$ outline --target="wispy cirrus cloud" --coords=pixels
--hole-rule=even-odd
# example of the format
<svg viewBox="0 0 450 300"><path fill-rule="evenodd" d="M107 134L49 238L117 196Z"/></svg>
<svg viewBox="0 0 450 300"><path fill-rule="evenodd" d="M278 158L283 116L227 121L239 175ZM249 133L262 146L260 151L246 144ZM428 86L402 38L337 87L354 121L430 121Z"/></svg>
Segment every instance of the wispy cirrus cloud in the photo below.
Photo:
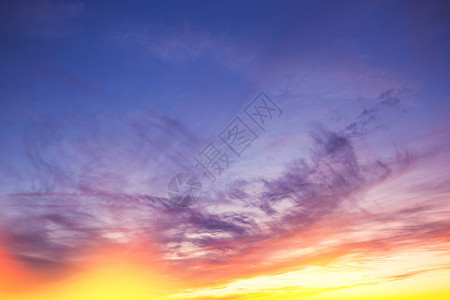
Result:
<svg viewBox="0 0 450 300"><path fill-rule="evenodd" d="M259 51L253 51L255 46L251 46L237 37L233 37L229 36L224 33L218 34L214 34L202 27L187 23L181 26L173 27L161 23L159 24L146 24L138 26L136 25L131 28L118 30L112 33L109 38L117 45L128 51L138 51L142 53L147 53L165 62L174 63L192 63L200 59L211 60L227 68L241 70L247 68L253 69L256 62L260 60Z"/></svg>
<svg viewBox="0 0 450 300"><path fill-rule="evenodd" d="M199 286L214 281L235 279L237 270L242 275L298 272L294 276L303 276L302 270L318 264L330 265L351 259L358 263L362 257L377 256L387 259L396 251L413 251L419 243L429 242L430 246L420 248L423 253L435 251L437 242L446 244L450 226L448 219L448 204L443 200L449 191L444 188L450 178L442 177L438 189L435 175L432 182L421 181L428 193L409 200L407 191L415 181L408 180L402 185L396 181L407 176L416 176L416 164L428 164L427 152L417 152L405 147L392 147L388 155L372 154L361 159L361 148L356 146L359 141L377 131L383 114L400 111L408 106L410 89L400 88L382 92L374 105L357 113L354 120L334 130L321 126L313 127L307 136L311 143L308 156L296 154L277 177L262 175L227 181L224 187L205 192L205 197L194 206L181 210L164 196L166 180L178 168L187 166L189 153L194 153L200 145L199 139L179 122L149 110L129 111L124 114L112 111L90 116L86 119L76 118L63 120L29 111L30 126L22 133L24 162L20 167L10 167L10 174L16 173L20 183L10 192L1 196L1 225L3 239L8 241L7 249L21 262L41 271L61 270L75 262L86 258L85 250L103 244L126 244L136 241L157 245L160 252L159 263L181 271L175 276L175 280L190 280ZM361 284L371 284L381 280L394 280L435 268L448 267L431 264L370 279ZM231 286L221 286L214 290L185 290L193 295L234 294L242 282L238 280ZM279 284L269 280L267 284L290 286L289 280L282 275ZM404 205L401 199L415 201L416 205ZM432 218L425 217L432 211Z"/></svg>
<svg viewBox="0 0 450 300"><path fill-rule="evenodd" d="M448 271L450 264L442 266L442 261L449 258L449 254L444 251L413 251L406 258L403 253L392 253L385 256L358 257L358 255L344 255L341 260L327 265L307 266L297 270L274 274L257 276L250 278L242 278L226 283L203 288L188 289L170 296L175 299L212 299L224 297L228 299L245 299L250 296L255 297L259 296L274 299L285 297L305 297L358 286L366 285L370 286L382 283L400 280L432 271L440 270ZM411 268L410 264L411 260L422 262Z"/></svg>
<svg viewBox="0 0 450 300"><path fill-rule="evenodd" d="M186 144L185 149L194 147L197 139L178 122L152 113L139 112L119 121L114 115L107 115L108 123L100 114L88 124L89 132L78 131L77 136L64 137L64 131L56 129L58 122L50 119L39 126L34 125L28 136L24 136L26 154L31 168L23 179L25 184L33 182L33 189L40 193L18 193L2 196L4 228L15 228L5 233L11 241L10 249L32 265L43 265L46 258L49 264L68 262L82 248L107 241L121 243L137 237L146 237L158 241L165 254L163 259L169 264L191 266L194 273L220 266L223 271L236 261L244 262L248 259L265 267L263 261L275 254L272 242L285 243L283 258L277 261L282 264L296 259L311 247L317 250L323 241L320 234L313 239L310 234L324 231L331 223L342 228L326 239L336 239L337 254L348 241L338 239L360 232L355 224L364 224L375 227L388 224L389 214L377 215L360 202L365 191L406 171L417 158L406 150L395 150L388 159L360 162L352 141L367 133L353 130L334 132L324 129L317 129L311 133L313 145L308 159L294 159L280 176L269 179L263 177L230 182L226 189L207 194L197 207L181 210L164 197L154 196L154 190L147 188L148 194L129 180L136 177L142 184L146 181L138 171L144 165L147 172L161 162L162 157L149 155L153 151L159 153L164 149L164 162L158 168L181 164L186 161L184 154L172 149L171 142L176 140ZM389 98L393 91L384 94L371 112L375 115ZM425 205L409 212L400 207L398 213L417 214L436 206ZM342 217L348 215L358 221L342 227ZM302 246L289 240L299 234L306 238ZM408 224L412 229L434 227L429 223ZM373 118L358 118L353 124L365 124L374 122ZM380 239L386 239L385 234L373 237L373 242L385 244ZM227 276L224 271L216 276ZM11 226L16 223L22 226Z"/></svg>

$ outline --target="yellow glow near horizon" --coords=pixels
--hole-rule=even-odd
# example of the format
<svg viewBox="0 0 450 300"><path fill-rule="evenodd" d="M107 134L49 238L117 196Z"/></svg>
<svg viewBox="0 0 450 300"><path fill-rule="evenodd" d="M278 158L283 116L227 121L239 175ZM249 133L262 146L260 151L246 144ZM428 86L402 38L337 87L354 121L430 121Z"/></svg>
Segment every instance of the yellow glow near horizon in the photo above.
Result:
<svg viewBox="0 0 450 300"><path fill-rule="evenodd" d="M450 298L450 287L447 282L450 277L449 261L450 255L444 251L411 251L407 253L400 253L384 257L372 257L359 263L357 257L349 256L333 265L319 266L310 266L300 269L273 275L257 276L235 280L230 282L201 288L178 291L169 278L148 269L148 265L127 261L113 261L109 259L107 264L98 264L65 280L45 285L35 289L10 292L0 291L0 299L29 300L71 300L124 299L136 300L145 299L159 300L176 299L255 299L268 300L291 299L326 300L336 299L349 300L365 299L369 300L388 299L417 299L446 300Z"/></svg>
<svg viewBox="0 0 450 300"><path fill-rule="evenodd" d="M398 300L414 299L450 300L450 253L441 247L431 250L426 246L413 248L375 254L354 254L341 257L338 261L324 265L311 265L273 274L249 276L207 286L185 289L180 289L180 282L175 282L169 274L157 270L157 262L153 263L143 257L138 258L139 249L129 252L114 249L101 252L92 263L84 269L65 279L53 282L45 281L32 285L35 279L30 274L14 265L0 269L0 300L67 300L128 299L133 300L150 299L154 300L197 299L248 299L271 300L290 299L325 300L393 299ZM16 284L13 288L7 289L1 283L10 276ZM192 286L195 278L191 278L192 282L184 282L184 286ZM10 261L7 255L3 254L1 261Z"/></svg>
<svg viewBox="0 0 450 300"><path fill-rule="evenodd" d="M220 285L188 290L171 296L174 299L211 299L215 298L232 299L359 299L397 299L424 299L425 294L427 299L450 299L450 288L447 281L450 277L450 255L444 251L414 251L407 253L400 253L386 257L374 257L361 263L356 263L351 256L336 264L324 266L310 266L297 270L274 275L267 275L240 279Z"/></svg>
<svg viewBox="0 0 450 300"><path fill-rule="evenodd" d="M87 267L82 271L74 272L72 275L60 280L54 281L43 281L29 288L30 279L23 280L23 275L32 278L26 271L22 271L14 275L13 282L19 282L21 279L21 287L15 285L14 289L2 289L0 284L0 299L11 300L97 300L107 299L110 300L128 299L132 300L147 299L161 300L166 299L166 295L173 292L174 287L167 276L155 270L151 270L152 266L144 260L140 261L131 255L113 249L110 251L105 251L97 256L98 260ZM7 270L3 270L1 278L7 279Z"/></svg>
<svg viewBox="0 0 450 300"><path fill-rule="evenodd" d="M0 292L0 299L29 300L62 300L72 300L127 299L152 299L159 300L166 299L166 294L172 290L165 281L153 274L151 274L136 266L130 265L117 265L115 266L105 267L92 270L86 273L81 273L66 281L50 284L39 289L27 291L4 293Z"/></svg>

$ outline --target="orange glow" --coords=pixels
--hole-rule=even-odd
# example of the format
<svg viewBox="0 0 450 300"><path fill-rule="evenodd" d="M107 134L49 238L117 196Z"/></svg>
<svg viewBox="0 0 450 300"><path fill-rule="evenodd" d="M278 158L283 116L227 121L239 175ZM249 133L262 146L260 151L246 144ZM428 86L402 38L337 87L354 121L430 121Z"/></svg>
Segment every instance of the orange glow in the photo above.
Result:
<svg viewBox="0 0 450 300"><path fill-rule="evenodd" d="M0 255L1 262L0 277L0 299L31 299L35 300L54 299L80 300L85 299L164 299L173 290L174 286L168 275L152 267L149 253L140 257L136 257L136 252L140 252L138 248L124 248L112 247L96 252L91 262L82 270L71 271L71 275L67 275L61 280L51 280L51 275L45 282L41 280L24 266L17 263L3 250Z"/></svg>
<svg viewBox="0 0 450 300"><path fill-rule="evenodd" d="M292 267L290 271L263 274L256 274L194 288L186 289L200 278L191 278L190 282L182 283L173 276L176 272L162 266L155 251L146 251L141 247L124 248L118 247L109 247L95 252L86 267L81 270L74 271L62 280L51 280L51 276L38 280L36 274L12 259L4 249L0 253L1 266L0 273L0 299L30 300L59 299L77 300L86 299L254 299L309 299L313 300L344 299L430 299L441 300L448 299L450 292L446 279L450 278L450 269L437 267L444 261L450 261L449 255L444 251L408 251L381 257L372 257L360 263L355 263L355 257L350 256L334 263L323 265L316 264L301 268ZM429 271L415 273L411 266L412 260L421 268L429 268ZM403 274L408 269L412 274L405 276L396 274ZM206 273L203 279L212 278Z"/></svg>

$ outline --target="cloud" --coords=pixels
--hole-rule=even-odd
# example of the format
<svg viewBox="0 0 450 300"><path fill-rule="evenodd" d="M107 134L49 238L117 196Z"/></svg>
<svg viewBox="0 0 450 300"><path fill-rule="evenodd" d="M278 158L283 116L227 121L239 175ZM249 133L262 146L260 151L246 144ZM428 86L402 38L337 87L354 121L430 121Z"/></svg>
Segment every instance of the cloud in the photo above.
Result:
<svg viewBox="0 0 450 300"><path fill-rule="evenodd" d="M35 192L44 193L63 192L67 193L85 191L160 193L159 187L166 184L165 180L177 170L190 167L190 157L199 147L200 141L186 126L178 121L145 109L124 114L114 111L92 115L86 118L72 116L60 117L52 116L47 113L34 110L32 105L22 109L18 108L11 111L11 116L18 113L21 119L27 120L22 130L16 130L11 122L8 127L19 136L18 140L22 142L22 147L18 146L15 154L22 163L12 165L6 160L0 174L12 176L17 179L8 186L2 186L3 193L20 193Z"/></svg>
<svg viewBox="0 0 450 300"><path fill-rule="evenodd" d="M137 51L141 53L149 53L154 57L159 59L167 63L192 63L199 60L200 58L206 61L210 60L220 65L233 70L237 69L241 70L254 68L257 60L259 60L258 51L252 51L253 47L248 45L248 41L242 40L236 37L232 38L225 33L215 34L204 28L186 22L183 26L171 27L164 24L147 24L133 27L133 28L117 30L110 35L110 39L117 45L128 51Z"/></svg>
<svg viewBox="0 0 450 300"><path fill-rule="evenodd" d="M38 151L30 157L39 170L44 169L49 174L38 172L38 178L43 180L46 187L45 193L34 199L32 195L8 198L7 202L15 203L9 208L25 215L30 226L23 229L23 233L10 232L9 238L15 241L15 250L22 258L29 249L38 250L40 256L58 257L54 252L84 245L75 236L82 232L97 233L83 237L88 241L99 239L99 234L109 227L113 231L144 231L148 233L157 232L163 248L168 243L179 244L175 247L167 248L168 253L188 260L191 252L196 251L209 261L223 261L249 250L259 241L279 238L299 227L305 228L317 222L332 212L353 192L357 191L365 184L364 175L357 163L350 142L345 138L334 133L322 131L316 134L316 143L311 164L301 161L293 162L284 175L274 180L268 181L264 180L247 183L242 181L232 184L231 192L225 191L225 196L231 202L245 200L237 204L235 212L211 213L209 207L217 199L203 199L206 209L196 208L180 211L164 199L145 195L117 193L108 191L108 187L100 188L99 183L90 173L96 172L92 165L87 169L89 173L84 176L93 179L91 188L82 187L77 191L83 194L52 196L48 192L50 175L58 177L40 155ZM68 215L64 210L71 207L73 201L80 204L75 207L75 213L93 201L99 212L78 215L73 213ZM56 232L65 231L64 239L71 235L69 246L62 245L58 237L54 237L50 242L47 237L47 228L50 222ZM118 214L132 217L133 222L126 221L122 224L114 221ZM26 209L25 203L15 206L21 199L26 199L26 203L36 202L34 210ZM252 190L253 184L262 184L262 189L256 196ZM379 168L377 181L388 173L384 168ZM241 243L245 238L252 238L252 243ZM19 216L8 222L21 222ZM89 149L89 153L98 153L93 149ZM103 147L98 152L105 155ZM7 216L12 212L2 210ZM55 187L62 184L58 182Z"/></svg>
<svg viewBox="0 0 450 300"><path fill-rule="evenodd" d="M358 136L365 135L375 130L381 126L379 119L380 115L383 115L383 111L387 108L400 108L405 109L411 102L411 95L412 89L404 87L402 88L395 88L389 89L384 92L380 94L378 103L368 109L364 109L362 113L358 116L356 121L352 123L345 128L345 132L350 135L354 135ZM373 125L377 125L374 127Z"/></svg>
<svg viewBox="0 0 450 300"><path fill-rule="evenodd" d="M218 297L225 297L229 299L248 299L248 297L264 297L270 299L277 299L291 297L298 297L314 295L341 289L364 285L375 285L380 283L400 280L435 270L448 270L450 265L441 266L443 261L449 258L448 253L441 251L428 252L414 251L405 257L402 253L393 253L383 257L378 256L366 257L359 261L357 257L349 255L343 257L341 261L328 265L309 266L285 272L279 272L275 274L254 276L250 278L242 278L211 286L183 290L176 294L172 295L172 298L214 299ZM411 260L418 263L411 267Z"/></svg>
<svg viewBox="0 0 450 300"><path fill-rule="evenodd" d="M207 30L195 29L186 23L182 28L172 29L161 25L148 29L145 28L121 32L116 32L110 38L122 46L144 48L163 60L170 61L191 61L196 59L205 52L214 47L214 39Z"/></svg>
<svg viewBox="0 0 450 300"><path fill-rule="evenodd" d="M404 205L397 198L405 195L404 191L393 190L380 208L369 193L413 172L414 167L426 157L406 149L393 147L390 156L361 160L355 142L374 131L352 130L347 128L376 127L377 119L371 117L402 105L402 89L383 92L377 103L371 109L361 112L353 123L365 126L343 126L344 130L329 130L318 125L309 135L313 143L308 158L294 157L281 175L270 178L259 176L230 182L223 188L210 191L194 206L182 210L156 191L163 191L167 183L162 174L172 175L170 167L184 164L189 151L196 152L199 141L182 123L149 111L129 112L124 115L112 112L93 116L87 120L60 120L39 115L32 117L32 125L23 137L28 162L26 175L20 172L22 190L1 197L0 227L12 253L20 260L41 270L67 266L84 257L84 249L106 243L126 244L138 240L158 245L163 254L159 259L167 264L185 271L178 276L195 277L201 282L231 278L238 268L242 275L254 272L270 272L278 269L310 265L315 262L330 263L345 256L412 247L419 241L434 244L448 234L449 224L436 210L446 210L445 203L437 201L438 189L428 188L428 195L422 195L414 208L409 202ZM181 152L171 145L175 141L182 143L187 152ZM77 131L66 130L76 123ZM423 218L429 212L433 212L431 219ZM411 184L405 184L404 189L411 189ZM449 181L444 177L441 186ZM250 269L236 266L255 266Z"/></svg>

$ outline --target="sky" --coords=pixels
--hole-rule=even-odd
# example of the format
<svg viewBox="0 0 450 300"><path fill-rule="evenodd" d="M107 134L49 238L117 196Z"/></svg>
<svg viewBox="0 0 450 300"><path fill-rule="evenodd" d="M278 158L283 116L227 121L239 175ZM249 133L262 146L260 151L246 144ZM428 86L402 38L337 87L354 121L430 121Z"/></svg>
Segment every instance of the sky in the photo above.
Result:
<svg viewBox="0 0 450 300"><path fill-rule="evenodd" d="M450 293L450 140L450 6L448 1L109 1L5 0L0 2L0 279L0 299L238 299L450 299Z"/></svg>

